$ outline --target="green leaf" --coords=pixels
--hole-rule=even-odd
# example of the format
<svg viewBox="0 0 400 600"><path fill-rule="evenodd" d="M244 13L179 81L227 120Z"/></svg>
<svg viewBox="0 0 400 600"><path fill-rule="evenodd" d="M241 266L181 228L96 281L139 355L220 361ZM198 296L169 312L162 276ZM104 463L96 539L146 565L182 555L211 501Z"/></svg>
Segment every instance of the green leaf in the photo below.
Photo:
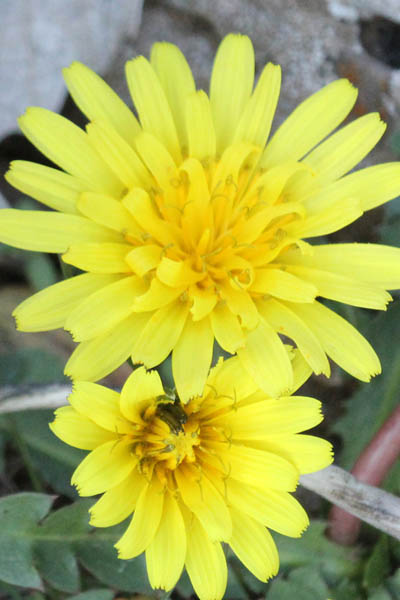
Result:
<svg viewBox="0 0 400 600"><path fill-rule="evenodd" d="M58 492L73 498L78 498L77 493L70 483L71 476L74 470L87 453L67 445L57 438L47 426L54 418L53 412L48 410L22 412L0 420L0 427L9 430L9 424L13 423L17 434L23 439L33 464L44 480L48 483Z"/></svg>
<svg viewBox="0 0 400 600"><path fill-rule="evenodd" d="M0 501L0 578L7 583L24 587L42 589L42 577L54 588L63 592L74 593L79 592L80 580L77 558L100 582L120 590L139 593L151 593L151 588L147 580L144 555L129 561L120 560L113 545L119 538L127 526L126 522L116 527L96 530L89 525L88 509L94 501L85 499L53 512L45 519L54 498L45 494L24 493L9 496Z"/></svg>
<svg viewBox="0 0 400 600"><path fill-rule="evenodd" d="M194 591L189 577L185 569L182 573L182 574L176 586L176 589L183 598L189 598L194 595Z"/></svg>
<svg viewBox="0 0 400 600"><path fill-rule="evenodd" d="M63 373L64 365L63 361L57 356L49 352L36 348L22 348L8 353L2 353L0 356L0 380L3 385L20 385L26 383L32 384L35 383L42 384L67 381Z"/></svg>
<svg viewBox="0 0 400 600"><path fill-rule="evenodd" d="M39 589L41 588L41 579L33 561L33 545L34 537L32 533L37 526L37 522L44 518L50 508L54 498L45 494L22 493L0 499L0 579L10 584Z"/></svg>
<svg viewBox="0 0 400 600"><path fill-rule="evenodd" d="M359 585L353 581L348 580L350 579L345 578L337 585L335 585L329 597L335 600L360 600L361 591Z"/></svg>
<svg viewBox="0 0 400 600"><path fill-rule="evenodd" d="M394 600L400 600L400 568L398 568L394 575L392 577L388 578L385 585L392 595L393 599Z"/></svg>
<svg viewBox="0 0 400 600"><path fill-rule="evenodd" d="M393 598L389 592L382 587L378 588L380 589L375 589L373 592L368 595L368 600L393 600Z"/></svg>
<svg viewBox="0 0 400 600"><path fill-rule="evenodd" d="M351 560L351 550L337 545L331 542L325 537L324 533L326 526L325 522L316 520L311 522L309 527L300 539L294 539L274 534L274 538L277 544L280 560L282 570L300 567L312 566L315 571L319 573L330 583L337 583L344 577L353 574L357 567L357 564Z"/></svg>
<svg viewBox="0 0 400 600"><path fill-rule="evenodd" d="M296 600L326 600L328 593L328 588L325 582L314 566L310 565L307 567L297 568L290 572L287 579L279 578L271 582L271 584L266 595L267 600L283 600L296 598Z"/></svg>
<svg viewBox="0 0 400 600"><path fill-rule="evenodd" d="M315 595L315 599L320 597L325 599L328 589L327 585L322 577L314 567L310 565L311 566L298 568L290 572L289 581L305 589L311 588Z"/></svg>
<svg viewBox="0 0 400 600"><path fill-rule="evenodd" d="M338 457L339 465L346 469L351 469L359 455L394 409L398 401L398 390L400 386L400 348L387 341L400 339L400 304L396 303L389 308L386 314L381 314L372 320L365 334L379 355L382 365L382 374L367 384L360 384L354 395L347 400L346 413L333 427L333 431L341 436L343 441L343 448ZM356 430L358 435L353 435Z"/></svg>
<svg viewBox="0 0 400 600"><path fill-rule="evenodd" d="M380 239L381 243L396 246L400 246L399 239L400 211L400 197L397 197L384 206L384 215L382 223L379 228Z"/></svg>
<svg viewBox="0 0 400 600"><path fill-rule="evenodd" d="M124 560L118 559L116 550L113 546L125 530L129 523L125 522L117 526L104 529L98 529L89 536L77 544L78 556L85 568L95 576L102 583L126 592L147 593L154 593L148 582L146 571L144 555L138 557L130 560Z"/></svg>
<svg viewBox="0 0 400 600"><path fill-rule="evenodd" d="M70 598L70 600L113 600L114 596L114 592L110 590L102 589L93 589L86 592L81 593Z"/></svg>
<svg viewBox="0 0 400 600"><path fill-rule="evenodd" d="M375 545L372 552L367 560L365 564L363 578L363 586L368 589L377 587L385 581L386 577L390 571L390 563L388 537L382 534L378 541Z"/></svg>
<svg viewBox="0 0 400 600"><path fill-rule="evenodd" d="M88 510L92 502L84 500L58 510L49 515L36 532L36 538L34 546L37 567L42 576L52 587L65 592L78 592L80 588L80 575L74 548L76 542L88 537L88 533L91 529L89 523Z"/></svg>
<svg viewBox="0 0 400 600"><path fill-rule="evenodd" d="M258 596L263 596L268 584L261 581L254 576L233 553L233 551L230 551L230 555L228 560L229 578L239 581L242 587L249 590ZM225 596L230 597L228 593Z"/></svg>
<svg viewBox="0 0 400 600"><path fill-rule="evenodd" d="M29 283L35 292L51 285L59 281L59 277L55 267L51 259L47 254L39 253L29 253L29 256L25 260L25 273Z"/></svg>
<svg viewBox="0 0 400 600"><path fill-rule="evenodd" d="M295 584L285 580L278 578L272 582L270 587L267 592L266 599L271 600L293 600L294 598L297 600L310 600L310 590L302 590L298 588Z"/></svg>

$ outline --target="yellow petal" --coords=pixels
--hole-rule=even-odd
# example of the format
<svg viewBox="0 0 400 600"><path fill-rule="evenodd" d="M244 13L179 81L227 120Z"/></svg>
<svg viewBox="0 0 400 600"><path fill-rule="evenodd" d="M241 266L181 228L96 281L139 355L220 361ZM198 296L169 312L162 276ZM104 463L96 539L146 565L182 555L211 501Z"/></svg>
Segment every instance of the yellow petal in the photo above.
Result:
<svg viewBox="0 0 400 600"><path fill-rule="evenodd" d="M80 216L68 214L31 210L3 209L1 213L0 226L0 241L15 247L28 250L59 253L65 252L72 243L89 242L119 242L119 235Z"/></svg>
<svg viewBox="0 0 400 600"><path fill-rule="evenodd" d="M327 467L333 460L332 445L326 440L310 435L293 434L275 435L273 434L264 440L252 441L252 446L261 450L265 450L276 453L290 460L298 469L300 474L303 474L317 471Z"/></svg>
<svg viewBox="0 0 400 600"><path fill-rule="evenodd" d="M309 282L316 287L318 291L318 295L329 299L360 307L381 310L386 310L387 303L391 301L392 297L386 292L372 285L368 285L354 278L349 277L310 267L299 265L294 266L288 266L288 271L301 279Z"/></svg>
<svg viewBox="0 0 400 600"><path fill-rule="evenodd" d="M293 434L309 429L319 424L323 418L321 411L321 403L313 398L294 396L287 397L283 396L277 399L266 399L240 405L234 414L224 416L224 420L230 424L233 439L243 441L247 440L251 441L268 439L272 435Z"/></svg>
<svg viewBox="0 0 400 600"><path fill-rule="evenodd" d="M203 526L209 538L215 541L229 541L232 533L232 525L229 510L224 499L208 478L203 471L200 479L197 471L182 465L175 472L175 478L182 500L185 504L197 517Z"/></svg>
<svg viewBox="0 0 400 600"><path fill-rule="evenodd" d="M320 303L316 301L311 305L289 304L290 309L298 315L313 332L319 340L326 353L341 367L355 377L363 381L369 381L371 377L381 372L380 362L375 352L365 338L347 321Z"/></svg>
<svg viewBox="0 0 400 600"><path fill-rule="evenodd" d="M185 565L192 584L197 596L203 600L221 600L225 592L227 581L227 568L225 556L220 543L211 541L206 530L202 526L198 519L194 517L189 526L187 524L188 534L188 544Z"/></svg>
<svg viewBox="0 0 400 600"><path fill-rule="evenodd" d="M231 507L231 512L233 524L233 534L229 544L242 563L261 581L265 582L271 577L277 574L279 566L279 557L277 549L273 539L271 535L266 528L247 515Z"/></svg>
<svg viewBox="0 0 400 600"><path fill-rule="evenodd" d="M105 492L99 500L89 509L90 517L90 524L96 527L107 527L115 525L126 519L134 510L139 496L146 483L145 479L138 469L134 469L125 479L115 486Z"/></svg>
<svg viewBox="0 0 400 600"><path fill-rule="evenodd" d="M89 141L120 182L128 188L136 186L149 186L151 182L151 178L146 168L131 145L110 125L106 122L102 121L87 124L86 128Z"/></svg>
<svg viewBox="0 0 400 600"><path fill-rule="evenodd" d="M225 303L221 302L216 306L211 313L211 323L214 335L220 346L229 353L234 354L238 348L244 345L245 341L245 337L237 317L229 310Z"/></svg>
<svg viewBox="0 0 400 600"><path fill-rule="evenodd" d="M143 129L157 137L170 153L177 162L181 160L181 153L176 128L168 101L160 82L153 68L150 64L143 56L140 56L126 63L126 75L130 92L137 110Z"/></svg>
<svg viewBox="0 0 400 600"><path fill-rule="evenodd" d="M248 447L238 443L233 443L227 452L220 454L222 461L226 461L230 469L230 476L236 480L245 484L258 487L260 481L267 482L268 487L272 489L291 491L295 490L297 485L299 473L296 467L290 462L281 456L270 452Z"/></svg>
<svg viewBox="0 0 400 600"><path fill-rule="evenodd" d="M291 114L277 130L268 145L261 161L261 167L270 168L282 162L289 160L297 160L301 158L337 127L346 117L356 101L357 91L348 80L340 79L329 84L302 102Z"/></svg>
<svg viewBox="0 0 400 600"><path fill-rule="evenodd" d="M85 193L80 196L77 204L79 211L94 222L107 227L123 234L128 234L133 237L140 237L143 232L138 225L129 211L125 208L121 202L109 196L103 194Z"/></svg>
<svg viewBox="0 0 400 600"><path fill-rule="evenodd" d="M204 273L200 273L192 269L188 261L177 261L164 256L161 260L157 268L157 277L165 284L172 287L176 287L189 286L203 279L205 275Z"/></svg>
<svg viewBox="0 0 400 600"><path fill-rule="evenodd" d="M112 283L92 294L84 300L71 312L66 321L65 328L71 332L75 341L81 341L93 338L104 333L110 328L116 325L131 313L135 297L144 292L145 283L136 276L124 277L113 283Z"/></svg>
<svg viewBox="0 0 400 600"><path fill-rule="evenodd" d="M154 136L144 131L136 140L135 145L140 157L154 177L157 183L161 188L162 199L158 202L163 204L164 212L172 213L172 217L176 219L180 213L179 196L178 191L182 183L179 177L179 172L171 154L163 144Z"/></svg>
<svg viewBox="0 0 400 600"><path fill-rule="evenodd" d="M63 327L69 314L73 310L89 295L118 279L116 275L93 274L89 273L73 277L55 284L36 293L20 303L13 312L19 331L41 331Z"/></svg>
<svg viewBox="0 0 400 600"><path fill-rule="evenodd" d="M120 399L120 408L123 415L130 421L137 423L142 422L142 414L148 406L155 403L158 396L164 395L164 391L162 383L157 371L149 371L148 373L144 367L139 367L132 372L126 381L122 389Z"/></svg>
<svg viewBox="0 0 400 600"><path fill-rule="evenodd" d="M204 290L196 286L192 286L190 289L189 295L193 302L193 303L190 309L191 314L194 321L198 321L209 315L213 309L216 304L218 300L217 294L212 290Z"/></svg>
<svg viewBox="0 0 400 600"><path fill-rule="evenodd" d="M159 42L152 46L150 61L158 77L167 99L174 121L181 147L187 150L188 146L188 142L185 125L185 108L187 96L195 92L195 83L189 66L183 54L176 45L165 42Z"/></svg>
<svg viewBox="0 0 400 600"><path fill-rule="evenodd" d="M117 549L119 558L124 559L132 558L142 553L151 543L157 531L163 511L163 505L164 495L163 491L157 483L152 481L143 488L137 502L134 515L128 528L123 535L115 545Z"/></svg>
<svg viewBox="0 0 400 600"><path fill-rule="evenodd" d="M112 89L92 70L80 62L73 62L69 68L63 69L63 75L70 93L74 101L83 113L87 116L90 121L97 120L106 120L128 143L132 141L140 131L140 126L132 112Z"/></svg>
<svg viewBox="0 0 400 600"><path fill-rule="evenodd" d="M351 173L340 179L329 184L307 198L303 201L308 212L313 213L329 207L332 203L336 202L339 198L354 197L359 199L363 211L369 210L397 197L400 195L400 162L393 162L373 166Z"/></svg>
<svg viewBox="0 0 400 600"><path fill-rule="evenodd" d="M377 143L382 136L386 128L386 124L381 121L378 113L371 113L359 118L347 125L331 136L314 150L304 159L304 163L310 166L317 174L318 182L322 183L326 183L337 179L350 170L364 158Z"/></svg>
<svg viewBox="0 0 400 600"><path fill-rule="evenodd" d="M5 178L8 183L23 193L54 209L65 213L76 214L77 212L76 204L80 193L85 190L85 186L74 177L66 173L43 165L21 160L11 162L9 171L6 173Z"/></svg>
<svg viewBox="0 0 400 600"><path fill-rule="evenodd" d="M128 210L145 232L155 238L155 240L164 246L169 246L175 242L175 232L171 224L161 219L157 210L149 196L145 191L140 188L135 188L127 194L123 200L123 206Z"/></svg>
<svg viewBox="0 0 400 600"><path fill-rule="evenodd" d="M311 283L304 282L301 277L297 277L293 273L277 268L256 269L256 276L254 282L251 286L251 291L263 294L269 294L275 297L289 300L293 302L313 302L318 292L317 287Z"/></svg>
<svg viewBox="0 0 400 600"><path fill-rule="evenodd" d="M210 99L217 139L217 152L221 153L233 139L235 127L250 96L254 78L254 50L249 37L238 34L229 34L223 40L218 49L214 62L210 84Z"/></svg>
<svg viewBox="0 0 400 600"><path fill-rule="evenodd" d="M150 583L153 588L160 589L169 590L173 588L177 582L183 569L186 556L186 531L184 521L178 505L172 494L166 493L164 500L163 512L158 529L152 541L146 550L146 561L147 571Z"/></svg>
<svg viewBox="0 0 400 600"><path fill-rule="evenodd" d="M273 299L257 302L258 309L267 322L274 328L276 332L289 337L296 343L305 359L316 374L322 373L329 377L330 375L330 366L325 353L318 339L302 320L286 306L278 301Z"/></svg>
<svg viewBox="0 0 400 600"><path fill-rule="evenodd" d="M118 436L114 433L103 429L86 416L78 413L75 409L70 406L65 406L55 410L55 420L49 426L53 433L64 442L72 446L85 450L92 450L105 443L111 440L116 441Z"/></svg>
<svg viewBox="0 0 400 600"><path fill-rule="evenodd" d="M96 381L112 372L127 360L132 351L134 341L147 323L149 318L147 314L139 314L135 313L122 320L105 333L91 340L80 343L69 358L65 368L65 374L76 380Z"/></svg>
<svg viewBox="0 0 400 600"><path fill-rule="evenodd" d="M280 67L269 62L264 68L260 76L256 87L251 97L248 101L245 107L235 132L234 141L246 141L262 147L264 146L267 140L278 101L281 81L281 71Z"/></svg>
<svg viewBox="0 0 400 600"><path fill-rule="evenodd" d="M188 314L188 305L179 299L156 311L149 319L141 333L137 338L132 351L132 361L135 363L142 363L149 368L156 366L164 360L175 346L180 336Z"/></svg>
<svg viewBox="0 0 400 600"><path fill-rule="evenodd" d="M212 220L210 208L210 195L206 173L200 161L194 158L189 158L182 164L181 169L188 177L189 183L185 205L181 221L181 225L183 229L187 228L190 232L190 237L198 244L207 229L212 227Z"/></svg>
<svg viewBox="0 0 400 600"><path fill-rule="evenodd" d="M301 220L294 221L286 226L285 228L288 235L300 238L306 238L326 235L342 229L360 217L363 213L359 199L354 198L346 198L337 202L315 214L312 214Z"/></svg>
<svg viewBox="0 0 400 600"><path fill-rule="evenodd" d="M153 311L165 306L173 302L185 291L185 287L173 288L167 286L154 277L151 282L150 287L143 295L136 297L133 310L138 312L149 311Z"/></svg>
<svg viewBox="0 0 400 600"><path fill-rule="evenodd" d="M259 321L259 315L255 304L249 293L244 290L234 289L231 285L221 284L219 291L221 298L225 300L228 307L232 312L240 318L242 326L251 329L255 328Z"/></svg>
<svg viewBox="0 0 400 600"><path fill-rule="evenodd" d="M131 246L127 244L105 243L84 243L71 245L65 254L63 254L62 259L65 263L73 265L79 269L96 273L130 273L131 269L125 258L131 250Z"/></svg>
<svg viewBox="0 0 400 600"><path fill-rule="evenodd" d="M233 228L232 232L235 238L242 244L250 244L258 239L261 234L267 229L269 224L275 219L287 215L291 217L299 215L301 219L305 216L305 210L301 203L295 202L287 202L273 206L268 206L253 214L250 210L247 219L244 223L240 222ZM268 242L271 250L275 250L276 242L283 241L278 237L283 230L278 230L275 235ZM275 194L281 187L276 185L278 178L274 185L269 188L267 180L265 183L266 190L271 190L271 197L268 193L268 201L273 198ZM271 176L275 171L277 176L292 168L285 165L285 169L278 167L271 169ZM282 180L282 189L285 183ZM263 190L262 195L267 195ZM278 170L282 173L276 173ZM259 189L263 189L262 185ZM297 218L295 223L297 226ZM288 239L285 243L288 244Z"/></svg>
<svg viewBox="0 0 400 600"><path fill-rule="evenodd" d="M230 145L224 150L213 174L211 185L211 200L214 206L214 214L217 212L215 207L219 201L224 209L228 200L234 201L237 195L240 173L246 172L248 178L251 172L247 167L246 171L245 168L252 159L257 159L260 153L260 149L256 146L247 142L238 142ZM215 215L213 220L216 221ZM241 185L244 185L242 180Z"/></svg>
<svg viewBox="0 0 400 600"><path fill-rule="evenodd" d="M239 401L254 393L259 389L257 385L244 368L238 357L233 357L228 360L219 362L211 371L207 383L206 389L209 388L222 396L229 397L234 401Z"/></svg>
<svg viewBox="0 0 400 600"><path fill-rule="evenodd" d="M132 433L132 424L126 421L120 411L120 394L113 390L97 384L85 381L78 381L74 383L72 394L69 397L69 401L75 410L79 413L89 418L100 427L115 434Z"/></svg>
<svg viewBox="0 0 400 600"><path fill-rule="evenodd" d="M89 496L101 493L115 486L127 477L137 464L137 458L132 455L131 450L131 441L114 439L99 446L88 455L83 460L74 472L71 479L71 483L76 486L80 495L85 496Z"/></svg>
<svg viewBox="0 0 400 600"><path fill-rule="evenodd" d="M119 194L122 190L122 185L109 169L92 147L85 132L64 117L43 108L31 107L18 121L21 129L25 136L47 157L63 169L73 175L90 190L94 191Z"/></svg>
<svg viewBox="0 0 400 600"><path fill-rule="evenodd" d="M240 511L246 514L258 522L284 535L291 537L300 537L302 533L309 524L307 515L297 500L288 493L283 491L269 490L246 486L232 479L227 479L227 495L229 502Z"/></svg>
<svg viewBox="0 0 400 600"><path fill-rule="evenodd" d="M356 274L357 279L371 285L386 289L398 289L400 285L400 249L386 245L370 244L350 243L346 244L327 244L319 246L313 246L313 256L306 256L295 250L289 251L282 255L282 260L289 265L297 265L325 270L351 278Z"/></svg>
<svg viewBox="0 0 400 600"><path fill-rule="evenodd" d="M147 244L149 245L138 246L130 250L126 257L126 261L129 266L135 273L141 277L151 270L157 267L161 259L162 249L159 245L153 244Z"/></svg>
<svg viewBox="0 0 400 600"><path fill-rule="evenodd" d="M262 390L272 396L278 396L290 389L293 383L293 377L291 363L287 352L279 337L265 320L261 320L256 328L247 335L246 346L238 349L237 353L243 365L250 375L257 383Z"/></svg>
<svg viewBox="0 0 400 600"><path fill-rule="evenodd" d="M213 351L214 336L208 316L200 321L194 322L190 316L186 322L178 341L174 347L172 355L172 367L174 379L178 394L182 402L186 402L190 398L202 394L211 363Z"/></svg>
<svg viewBox="0 0 400 600"><path fill-rule="evenodd" d="M209 98L203 90L200 90L186 98L186 104L185 111L187 135L188 140L189 156L197 159L201 161L209 161L215 156L216 150L216 136Z"/></svg>
<svg viewBox="0 0 400 600"><path fill-rule="evenodd" d="M290 391L291 393L295 393L309 378L312 372L312 370L309 364L305 359L303 355L297 347L291 351L291 360L293 371L293 386Z"/></svg>

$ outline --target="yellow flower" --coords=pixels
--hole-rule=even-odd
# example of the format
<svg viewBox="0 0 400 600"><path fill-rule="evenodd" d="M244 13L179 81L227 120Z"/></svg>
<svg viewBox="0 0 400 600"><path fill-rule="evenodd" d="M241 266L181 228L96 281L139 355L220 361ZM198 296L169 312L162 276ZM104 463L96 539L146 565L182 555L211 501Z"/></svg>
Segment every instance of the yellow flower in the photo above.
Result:
<svg viewBox="0 0 400 600"><path fill-rule="evenodd" d="M361 117L326 138L344 120L354 105L357 92L347 80L334 81L302 103L267 141L279 94L280 67L266 64L253 91L254 51L247 36L229 34L220 45L213 68L209 95L196 89L190 69L178 47L167 43L154 44L150 62L141 56L126 63L127 82L140 120L94 72L77 62L63 72L70 93L89 121L85 132L61 116L40 108L30 108L19 122L28 139L66 172L24 161L13 162L6 179L15 187L59 212L2 210L0 222L0 241L22 248L63 254L63 261L88 272L48 288L22 303L14 312L20 330L35 331L65 327L79 344L65 368L71 378L97 381L129 358L150 368L162 362L172 350L173 375L182 401L201 393L209 370L214 339L229 353L235 353L265 392L274 395L287 392L293 381L292 365L279 333L293 340L314 372L330 375L327 355L354 376L365 381L380 371L379 360L367 341L346 321L315 299L319 296L365 308L384 309L391 297L385 290L400 287L400 249L372 244L337 244L311 245L306 239L331 233L356 220L362 213L400 194L400 163L382 164L345 175L375 146L386 128L376 113Z"/></svg>
<svg viewBox="0 0 400 600"><path fill-rule="evenodd" d="M331 462L331 446L326 440L299 433L318 424L322 419L319 402L312 398L291 396L272 399L259 389L240 364L237 356L220 363L210 373L203 394L183 404L171 393L165 393L158 373L139 368L131 373L120 394L92 382L76 382L68 406L57 409L55 420L50 426L54 433L68 444L91 451L73 473L72 482L83 496L104 494L90 509L92 524L98 527L113 526L134 513L127 529L116 545L120 558L129 559L145 551L149 579L152 587L170 590L176 583L185 565L200 600L222 599L226 585L227 569L221 542L228 543L236 555L255 576L264 581L277 573L279 561L275 544L267 528L292 537L299 537L308 524L307 515L290 493L295 490L300 474L321 469ZM303 373L297 373L300 382Z"/></svg>

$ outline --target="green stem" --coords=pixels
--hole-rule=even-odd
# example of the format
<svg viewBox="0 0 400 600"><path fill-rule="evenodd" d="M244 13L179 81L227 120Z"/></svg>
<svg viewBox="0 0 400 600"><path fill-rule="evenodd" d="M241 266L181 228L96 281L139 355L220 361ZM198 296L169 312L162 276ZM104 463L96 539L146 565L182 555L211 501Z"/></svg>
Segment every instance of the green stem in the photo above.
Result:
<svg viewBox="0 0 400 600"><path fill-rule="evenodd" d="M13 440L19 452L24 463L26 469L34 491L41 493L45 491L39 478L37 474L30 455L28 447L25 441L20 434L13 418L9 416L9 420L11 427L13 435Z"/></svg>

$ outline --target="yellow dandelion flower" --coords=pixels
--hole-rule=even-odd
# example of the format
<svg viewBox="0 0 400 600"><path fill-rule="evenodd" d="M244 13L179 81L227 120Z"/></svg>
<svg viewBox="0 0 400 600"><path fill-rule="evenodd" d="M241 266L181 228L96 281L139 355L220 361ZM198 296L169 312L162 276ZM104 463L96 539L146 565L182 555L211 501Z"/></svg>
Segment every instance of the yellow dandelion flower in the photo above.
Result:
<svg viewBox="0 0 400 600"><path fill-rule="evenodd" d="M59 212L2 210L0 222L0 241L22 248L63 254L63 261L87 272L39 292L14 310L18 328L27 332L65 327L79 344L65 370L72 378L97 381L129 358L150 368L159 364L172 352L173 372L182 401L201 393L210 365L214 339L226 352L235 353L265 392L274 395L285 393L292 385L293 369L280 335L293 339L314 373L331 374L327 355L354 376L364 381L380 371L380 362L370 345L349 323L315 299L321 297L371 309L383 309L391 298L386 290L400 287L400 249L372 244L310 244L306 239L331 233L351 223L364 212L400 195L400 163L386 163L347 174L375 146L386 128L376 113L363 116L329 136L352 110L357 92L346 79L334 81L300 104L267 142L280 88L280 67L267 63L254 89L254 50L248 37L230 34L221 42L213 67L209 95L196 88L190 69L179 48L166 42L153 45L150 62L141 56L126 63L127 81L140 120L96 74L78 62L63 71L70 94L89 120L86 132L59 115L40 108L30 108L19 122L26 137L64 171L24 161L14 161L6 179L15 187Z"/></svg>
<svg viewBox="0 0 400 600"><path fill-rule="evenodd" d="M299 537L308 524L307 514L290 493L294 491L300 474L321 469L331 463L331 445L325 440L300 433L321 422L320 402L312 398L291 396L271 399L250 378L236 356L217 365L209 374L204 393L184 404L172 393L165 393L158 372L139 367L130 375L120 393L91 382L76 382L68 406L57 409L55 421L49 426L56 435L70 445L91 451L73 473L72 482L83 496L103 494L90 510L91 523L98 527L112 526L134 514L125 532L116 544L120 559L130 559L145 551L149 581L154 588L172 589L185 566L196 592L201 600L221 599L226 588L227 568L221 542L226 542L249 570L263 582L277 573L279 564L278 553L268 528L291 537Z"/></svg>

